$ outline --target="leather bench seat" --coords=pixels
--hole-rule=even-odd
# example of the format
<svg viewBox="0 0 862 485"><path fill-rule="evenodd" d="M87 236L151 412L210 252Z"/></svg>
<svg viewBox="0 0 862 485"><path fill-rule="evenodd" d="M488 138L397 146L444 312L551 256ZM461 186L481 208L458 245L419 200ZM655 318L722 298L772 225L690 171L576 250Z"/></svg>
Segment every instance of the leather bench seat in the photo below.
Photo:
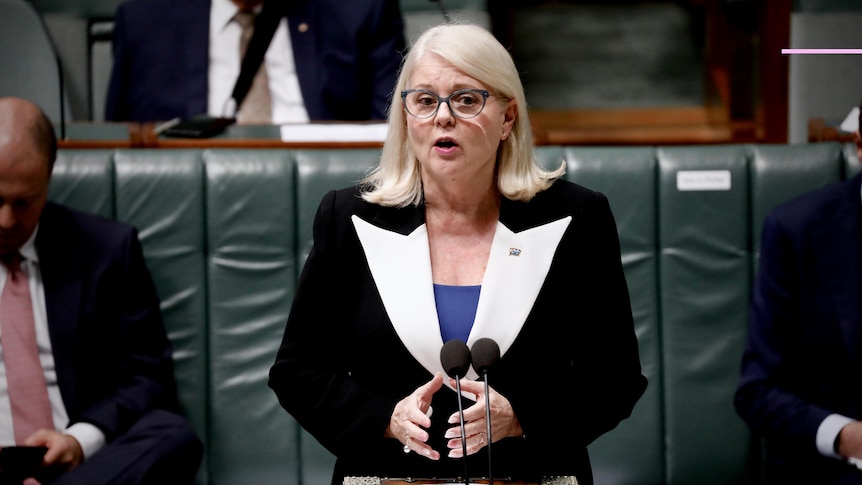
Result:
<svg viewBox="0 0 862 485"><path fill-rule="evenodd" d="M320 149L182 149L60 150L50 189L50 199L137 225L162 302L162 310L174 348L180 397L189 419L206 444L205 460L198 477L199 484L255 484L328 485L334 458L281 409L266 383L303 263L311 247L311 225L319 200L326 191L355 183L376 163L379 149ZM664 484L694 485L759 483L759 443L734 412L732 401L746 329L748 294L757 262L760 226L769 208L802 192L849 177L860 169L852 145L822 143L806 145L738 145L639 147L543 146L538 151L541 161L551 167L566 162L566 178L607 194L616 218L643 368L650 385L629 419L589 446L597 485Z"/></svg>

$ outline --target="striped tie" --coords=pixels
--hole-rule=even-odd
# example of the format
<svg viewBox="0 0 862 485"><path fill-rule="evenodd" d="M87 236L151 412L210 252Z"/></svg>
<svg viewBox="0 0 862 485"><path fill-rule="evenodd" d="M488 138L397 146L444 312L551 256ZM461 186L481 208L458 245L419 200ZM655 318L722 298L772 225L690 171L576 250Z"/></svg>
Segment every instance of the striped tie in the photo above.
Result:
<svg viewBox="0 0 862 485"><path fill-rule="evenodd" d="M2 262L7 269L6 283L0 296L0 342L2 346L15 440L18 445L22 444L26 438L39 429L54 429L52 414L44 373L39 358L28 280L20 268L21 256L16 253L12 255L2 255Z"/></svg>

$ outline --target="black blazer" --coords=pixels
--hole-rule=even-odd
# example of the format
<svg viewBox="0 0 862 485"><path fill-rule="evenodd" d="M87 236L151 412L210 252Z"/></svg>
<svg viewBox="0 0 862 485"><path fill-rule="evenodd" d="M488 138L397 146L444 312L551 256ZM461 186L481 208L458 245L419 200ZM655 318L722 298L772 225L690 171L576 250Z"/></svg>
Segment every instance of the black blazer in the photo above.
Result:
<svg viewBox="0 0 862 485"><path fill-rule="evenodd" d="M504 199L468 346L481 337L491 337L500 345L502 357L489 376L489 384L510 400L526 435L494 443L494 476L537 480L548 475L577 475L581 484L593 482L585 446L629 416L645 388L614 221L605 196L561 180L526 204ZM341 483L342 476L425 477L463 477L463 461L446 458L444 434L447 416L457 411L456 393L446 387L434 396L430 443L444 456L437 463L402 451L399 441L382 438L396 403L443 370L439 359L442 342L436 313L423 208L385 208L363 202L354 188L326 194L314 221L314 245L302 273L281 346L269 382L284 408L338 458L333 483ZM472 477L487 476L487 455L483 452L469 458L468 470Z"/></svg>
<svg viewBox="0 0 862 485"><path fill-rule="evenodd" d="M384 120L386 116L405 44L403 23L398 0L292 0L287 2L289 34L302 95L310 120ZM116 12L113 39L113 65L106 105L105 119L111 121L159 121L190 117L207 112L210 0L130 0L119 5Z"/></svg>
<svg viewBox="0 0 862 485"><path fill-rule="evenodd" d="M794 483L862 483L862 474L842 461L821 456L815 446L816 432L823 419L833 412L862 420L862 353L862 231L861 176L817 190L775 208L765 219L759 268L753 291L748 338L742 362L741 381L735 397L737 411L755 430L767 438L767 471L777 481L788 479Z"/></svg>
<svg viewBox="0 0 862 485"><path fill-rule="evenodd" d="M92 423L104 431L109 441L126 430L145 412L158 408L179 412L170 346L160 313L158 297L144 258L136 230L128 225L72 210L49 202L43 210L35 243L39 258L44 287L49 330L60 390L71 424L82 421Z"/></svg>

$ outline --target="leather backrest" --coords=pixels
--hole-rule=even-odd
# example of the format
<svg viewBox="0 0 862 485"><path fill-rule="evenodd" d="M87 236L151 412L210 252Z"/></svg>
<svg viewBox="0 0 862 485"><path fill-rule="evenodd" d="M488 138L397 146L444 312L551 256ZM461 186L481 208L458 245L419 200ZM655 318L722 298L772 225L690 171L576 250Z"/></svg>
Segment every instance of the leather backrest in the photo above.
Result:
<svg viewBox="0 0 862 485"><path fill-rule="evenodd" d="M273 392L267 387L268 371L275 359L294 292L296 268L295 184L292 153L287 150L257 150L251 153L241 150L212 150L204 153L206 189L205 207L208 293L208 340L209 396L208 455L212 483L240 485L254 483L298 483L298 425L280 406Z"/></svg>
<svg viewBox="0 0 862 485"><path fill-rule="evenodd" d="M25 0L0 0L0 59L2 59L2 76L0 76L0 96L17 96L31 101L39 106L52 121L59 122L61 118L70 119L68 113L61 117L64 98L60 65L54 47L39 14L30 2Z"/></svg>
<svg viewBox="0 0 862 485"><path fill-rule="evenodd" d="M658 284L656 190L656 152L654 148L633 147L629 148L569 148L564 151L567 164L567 179L603 193L609 200L618 228L623 266L628 285L643 371L648 380L648 387L629 419L624 421L615 429L597 439L589 448L596 483L660 484L665 482L662 421L661 348L658 314Z"/></svg>
<svg viewBox="0 0 862 485"><path fill-rule="evenodd" d="M147 264L154 279L161 302L161 309L168 335L173 345L175 370L179 395L185 414L206 444L207 434L209 392L206 379L200 378L208 374L207 323L206 294L208 285L205 267L205 235L203 171L200 152L196 150L167 150L154 152L149 150L124 150L116 153L114 160L114 174L116 187L114 204L117 219L130 223L138 228Z"/></svg>
<svg viewBox="0 0 862 485"><path fill-rule="evenodd" d="M49 192L50 199L135 224L140 229L145 255L162 301L163 315L174 347L180 398L192 424L207 444L206 461L197 480L199 484L275 483L329 485L334 458L285 413L266 384L294 294L295 281L311 245L311 225L321 197L326 191L355 184L378 161L378 149L65 150L60 150ZM747 324L748 295L762 220L769 208L803 191L853 175L860 169L854 146L824 143L807 146L741 145L656 147L542 147L536 152L548 168L567 162L566 178L607 195L616 220L642 363L649 385L630 418L589 446L598 485L754 483L760 459L757 443L732 407Z"/></svg>
<svg viewBox="0 0 862 485"><path fill-rule="evenodd" d="M114 208L114 175L113 152L109 150L60 150L52 172L51 182L49 188L49 196L51 200L62 202L73 208L111 218L115 217Z"/></svg>
<svg viewBox="0 0 862 485"><path fill-rule="evenodd" d="M750 436L745 424L736 414L731 400L738 381L739 364L745 339L750 278L748 149L744 146L662 147L658 152L659 288L659 307L662 337L662 360L667 483L690 484L748 483Z"/></svg>

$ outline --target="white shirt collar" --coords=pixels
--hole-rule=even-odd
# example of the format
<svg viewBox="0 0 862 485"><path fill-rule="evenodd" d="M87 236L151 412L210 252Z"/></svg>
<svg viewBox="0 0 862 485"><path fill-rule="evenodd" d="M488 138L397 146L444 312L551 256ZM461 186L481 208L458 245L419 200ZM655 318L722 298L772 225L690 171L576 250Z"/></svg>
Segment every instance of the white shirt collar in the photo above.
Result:
<svg viewBox="0 0 862 485"><path fill-rule="evenodd" d="M30 237L19 249L19 253L28 261L36 263L40 260L39 259L38 254L36 250L35 243L36 236L38 232L39 227L37 223L37 225Z"/></svg>
<svg viewBox="0 0 862 485"><path fill-rule="evenodd" d="M239 11L239 7L230 0L212 0L211 4L210 21L212 26L217 26L220 31L225 28L232 20L235 14ZM255 8L255 12L259 12L262 7L263 6L259 5Z"/></svg>
<svg viewBox="0 0 862 485"><path fill-rule="evenodd" d="M218 30L221 30L231 22L233 17L240 9L230 0L212 0L211 5L210 19L211 25L217 27Z"/></svg>

